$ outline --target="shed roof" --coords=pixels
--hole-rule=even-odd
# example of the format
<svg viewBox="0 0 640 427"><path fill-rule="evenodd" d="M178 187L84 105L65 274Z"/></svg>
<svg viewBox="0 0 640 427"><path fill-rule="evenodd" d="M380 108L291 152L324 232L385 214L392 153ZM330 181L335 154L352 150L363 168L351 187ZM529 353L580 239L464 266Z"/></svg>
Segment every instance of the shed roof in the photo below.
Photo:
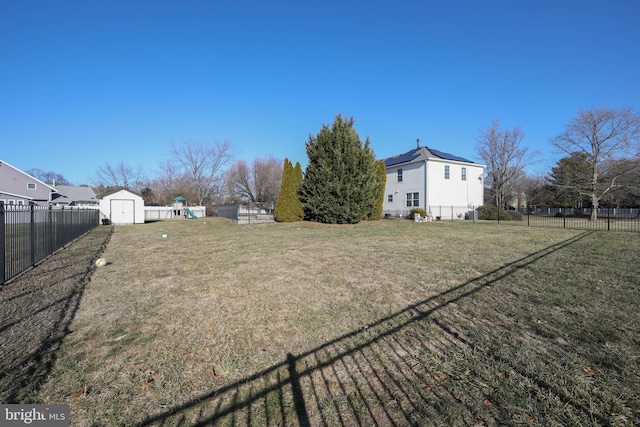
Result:
<svg viewBox="0 0 640 427"><path fill-rule="evenodd" d="M120 187L115 187L97 196L98 199L102 199L118 192L123 191L127 192L135 196L142 198L142 196L130 190Z"/></svg>

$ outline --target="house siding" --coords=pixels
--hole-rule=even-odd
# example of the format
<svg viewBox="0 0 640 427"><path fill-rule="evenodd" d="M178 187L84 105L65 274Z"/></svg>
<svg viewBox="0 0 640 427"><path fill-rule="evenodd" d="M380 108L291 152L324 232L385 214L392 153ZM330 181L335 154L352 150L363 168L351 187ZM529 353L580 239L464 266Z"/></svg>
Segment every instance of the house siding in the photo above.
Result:
<svg viewBox="0 0 640 427"><path fill-rule="evenodd" d="M478 206L482 205L484 191L483 182L478 179L483 173L483 166L466 163L461 163L438 159L430 159L429 164L427 184L427 190L429 194L429 205L434 206ZM466 181L462 181L462 170L463 166L467 169L466 174ZM449 179L445 179L445 165L449 165Z"/></svg>
<svg viewBox="0 0 640 427"><path fill-rule="evenodd" d="M412 208L406 206L406 194L417 192L420 194L420 207L424 208L425 204L424 181L424 162L393 166L387 169L386 179L385 200L383 204L383 210L407 210ZM403 173L403 181L398 183L397 174L398 169L402 169ZM388 195L393 195L393 202L388 203Z"/></svg>
<svg viewBox="0 0 640 427"><path fill-rule="evenodd" d="M50 202L52 193L54 190L52 187L3 161L0 161L0 199L8 204L26 204L33 202L40 204L47 204ZM35 188L29 188L29 185L35 186Z"/></svg>

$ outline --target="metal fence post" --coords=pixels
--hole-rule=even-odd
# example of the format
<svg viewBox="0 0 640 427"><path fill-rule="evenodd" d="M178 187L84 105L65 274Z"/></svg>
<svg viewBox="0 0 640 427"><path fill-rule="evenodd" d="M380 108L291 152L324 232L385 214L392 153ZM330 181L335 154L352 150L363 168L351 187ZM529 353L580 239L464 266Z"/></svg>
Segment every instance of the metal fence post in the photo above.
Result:
<svg viewBox="0 0 640 427"><path fill-rule="evenodd" d="M4 202L0 201L0 256L1 260L0 265L0 284L4 284L5 280L5 243L6 239L5 230L5 211Z"/></svg>
<svg viewBox="0 0 640 427"><path fill-rule="evenodd" d="M608 207L607 210L607 230L610 231L610 226L611 218L610 211L610 207Z"/></svg>
<svg viewBox="0 0 640 427"><path fill-rule="evenodd" d="M49 211L48 215L48 219L49 241L47 247L47 253L49 253L53 252L53 248L55 243L55 236L54 221L53 208L50 204L48 210Z"/></svg>
<svg viewBox="0 0 640 427"><path fill-rule="evenodd" d="M30 257L31 266L35 265L36 255L36 250L35 227L35 202L30 202Z"/></svg>

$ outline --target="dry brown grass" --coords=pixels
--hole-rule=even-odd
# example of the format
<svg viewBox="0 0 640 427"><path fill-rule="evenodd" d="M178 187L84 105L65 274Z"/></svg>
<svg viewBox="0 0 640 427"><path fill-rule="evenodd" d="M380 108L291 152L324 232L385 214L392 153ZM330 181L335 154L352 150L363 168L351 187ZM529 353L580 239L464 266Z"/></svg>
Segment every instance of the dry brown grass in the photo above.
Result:
<svg viewBox="0 0 640 427"><path fill-rule="evenodd" d="M104 254L110 263L94 272L47 383L40 389L40 401L71 404L72 425L199 424L214 422L231 425L261 424L366 425L456 424L460 423L513 424L517 421L599 420L600 409L581 410L573 392L552 384L545 389L546 377L531 372L535 364L571 354L562 341L580 340L545 330L545 319L535 313L535 304L551 305L548 298L556 298L558 310L568 310L567 295L537 296L525 290L542 282L530 276L532 268L572 268L561 254L588 239L610 239L610 234L585 235L578 231L500 228L492 224L450 223L417 224L407 221L383 221L346 226L305 223L237 226L227 220L198 220L163 222L117 228ZM586 394L591 376L563 378L565 386ZM622 402L615 415L633 421ZM625 242L637 254L637 235ZM526 359L517 348L540 353ZM515 401L502 396L512 389ZM547 396L542 404L535 394L539 392ZM569 406L569 418L558 415Z"/></svg>

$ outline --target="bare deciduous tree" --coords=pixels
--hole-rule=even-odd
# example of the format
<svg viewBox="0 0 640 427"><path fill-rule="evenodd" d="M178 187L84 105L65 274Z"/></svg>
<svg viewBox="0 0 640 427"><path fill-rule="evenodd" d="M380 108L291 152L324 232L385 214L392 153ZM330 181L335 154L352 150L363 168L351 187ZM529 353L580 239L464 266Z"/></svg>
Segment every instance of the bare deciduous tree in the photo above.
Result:
<svg viewBox="0 0 640 427"><path fill-rule="evenodd" d="M597 212L601 199L622 186L626 176L634 173L640 165L640 115L635 113L629 108L618 110L604 107L587 110L581 110L578 115L569 122L564 132L552 138L551 143L562 152L569 154L576 153L582 153L590 168L590 174L588 182L584 185L576 185L575 191L590 198L592 205L591 220L597 220ZM620 162L624 158L628 162Z"/></svg>
<svg viewBox="0 0 640 427"><path fill-rule="evenodd" d="M151 186L155 197L154 202L166 205L171 204L172 199L179 195L195 200L195 195L188 184L188 180L183 172L179 169L179 165L175 162L167 160L162 160L156 173L156 177Z"/></svg>
<svg viewBox="0 0 640 427"><path fill-rule="evenodd" d="M141 166L135 168L128 164L121 162L116 165L111 164L107 162L97 169L93 184L94 188L100 188L104 189L116 187L123 188L128 190L137 191L141 190L145 185L145 176Z"/></svg>
<svg viewBox="0 0 640 427"><path fill-rule="evenodd" d="M63 175L52 171L44 171L38 168L34 168L27 171L27 173L36 178L48 184L54 185L72 185Z"/></svg>
<svg viewBox="0 0 640 427"><path fill-rule="evenodd" d="M499 120L495 119L489 128L480 131L480 136L476 139L478 153L486 164L488 177L495 195L496 205L501 208L505 208L509 198L517 189L518 180L524 176L524 168L533 163L538 152L530 153L528 148L522 146L523 133L520 127L503 130L500 129Z"/></svg>
<svg viewBox="0 0 640 427"><path fill-rule="evenodd" d="M548 203L548 197L546 189L546 179L544 176L536 175L527 175L520 181L520 186L522 193L524 193L526 197L526 204L528 209L531 209L536 206L540 206Z"/></svg>
<svg viewBox="0 0 640 427"><path fill-rule="evenodd" d="M279 193L283 167L282 161L268 155L268 157L255 159L250 166L245 160L239 160L228 168L225 179L227 190L230 196L234 197L242 198L261 205L272 210Z"/></svg>
<svg viewBox="0 0 640 427"><path fill-rule="evenodd" d="M216 186L220 185L222 171L225 165L229 163L234 157L230 142L217 142L213 145L199 142L188 141L180 145L172 144L171 152L174 161L178 164L185 175L190 179L193 190L197 198L198 204L201 205L207 200L211 199L216 190Z"/></svg>

